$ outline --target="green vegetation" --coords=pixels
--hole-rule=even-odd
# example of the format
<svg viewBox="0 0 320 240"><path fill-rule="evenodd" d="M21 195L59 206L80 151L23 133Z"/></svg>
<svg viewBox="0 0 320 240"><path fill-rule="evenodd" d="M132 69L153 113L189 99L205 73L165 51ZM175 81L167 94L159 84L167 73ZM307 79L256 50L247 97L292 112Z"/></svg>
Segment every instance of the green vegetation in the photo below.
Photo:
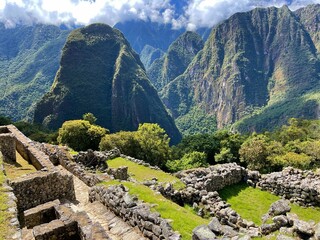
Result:
<svg viewBox="0 0 320 240"><path fill-rule="evenodd" d="M0 171L0 239L5 239L13 234L13 230L10 227L10 217L12 217L10 213L8 211L8 207L7 203L8 201L8 197L4 190L3 185L5 181L5 177L6 178L3 171ZM3 163L3 159L0 151L0 165L4 164Z"/></svg>
<svg viewBox="0 0 320 240"><path fill-rule="evenodd" d="M258 134L254 133L243 143L239 151L241 161L245 163L248 167L250 169L258 170L262 172L268 172L282 169L283 167L290 166L302 169L311 169L319 166L320 162L320 120L308 120L290 119L287 125L282 126L280 129L271 133Z"/></svg>
<svg viewBox="0 0 320 240"><path fill-rule="evenodd" d="M59 130L59 134L57 139L60 144L66 144L73 149L77 151L86 150L88 149L97 150L102 137L106 134L108 130L96 125L92 125L89 121L83 120L71 120L63 123L62 127Z"/></svg>
<svg viewBox="0 0 320 240"><path fill-rule="evenodd" d="M112 132L125 131L135 131L140 123L157 123L166 130L171 139L172 145L180 140L181 136L172 119L166 111L156 91L151 84L138 55L134 52L121 32L105 24L98 23L73 30L70 34L63 49L59 69L51 89L39 102L35 108L34 121L43 124L52 129L58 129L65 121L73 119L80 119L85 113L90 112L97 118L97 124L108 129Z"/></svg>
<svg viewBox="0 0 320 240"><path fill-rule="evenodd" d="M286 123L290 117L314 119L318 118L318 107L320 103L319 86L319 54L316 50L310 36L315 40L316 45L319 50L319 30L311 27L319 20L314 20L319 11L319 6L308 7L301 20L286 6L281 8L258 8L242 14L236 14L214 27L202 50L198 52L184 72L164 87L160 93L163 101L172 115L177 121L177 125L184 134L188 134L187 126L188 122L197 122L194 131L202 130L208 121L199 121L194 117L192 117L194 109L201 109L209 116L216 120L216 125L221 128L234 124L231 129L244 133L270 131ZM267 33L260 30L269 28L276 29L271 40ZM310 39L301 43L298 39ZM302 26L305 21L308 27ZM249 20L253 24L246 24ZM226 150L223 155L228 155Z"/></svg>
<svg viewBox="0 0 320 240"><path fill-rule="evenodd" d="M204 219L198 216L189 208L184 208L169 200L164 197L160 194L156 193L149 188L143 185L135 183L127 182L122 182L120 183L129 188L130 194L136 195L139 199L144 201L144 202L152 204L154 210L160 213L162 218L169 219L173 220L171 224L174 230L178 231L182 235L182 239L186 240L191 239L192 235L192 230L196 227L202 224L208 224L209 220ZM117 181L103 183L108 186L111 185L115 185Z"/></svg>
<svg viewBox="0 0 320 240"><path fill-rule="evenodd" d="M201 152L193 151L195 152L187 153L180 159L178 160L172 160L167 162L166 165L167 169L168 169L172 172L177 172L183 170L202 167L207 167L208 165L206 158L207 158L205 153Z"/></svg>
<svg viewBox="0 0 320 240"><path fill-rule="evenodd" d="M150 169L149 167L146 167L135 163L126 159L120 157L110 160L107 161L108 166L112 168L117 168L123 166L127 166L128 168L129 175L140 183L142 183L147 180L152 180L153 178L157 178L159 184L169 183L173 184L173 187L178 190L184 188L185 184L181 182L181 180L169 174L162 171Z"/></svg>
<svg viewBox="0 0 320 240"><path fill-rule="evenodd" d="M208 114L202 109L194 107L186 114L182 116L177 118L175 121L178 128L184 136L192 135L197 134L213 134L217 129L216 117L212 114Z"/></svg>
<svg viewBox="0 0 320 240"><path fill-rule="evenodd" d="M156 59L148 69L147 73L151 81L155 87L159 91L167 84L180 75L185 71L189 64L197 53L202 49L204 44L202 39L197 33L193 32L187 31L177 38L170 46L167 53L161 58Z"/></svg>
<svg viewBox="0 0 320 240"><path fill-rule="evenodd" d="M267 213L272 203L280 199L280 198L268 192L255 188L249 187L245 183L241 183L226 187L222 190L219 191L221 198L231 204L231 206L235 211L239 213L242 218L252 221L258 225L262 224L262 216ZM299 206L295 204L291 204L291 212L297 214L300 219L307 221L312 220L316 222L320 221L320 208L306 208Z"/></svg>
<svg viewBox="0 0 320 240"><path fill-rule="evenodd" d="M33 165L28 163L17 151L16 153L16 162L12 164L10 163L4 163L4 165L7 177L11 180L29 173L32 173L37 171Z"/></svg>
<svg viewBox="0 0 320 240"><path fill-rule="evenodd" d="M58 69L61 51L70 30L61 30L59 27L51 25L37 24L30 26L20 24L13 28L7 28L1 22L0 27L0 70L0 89L2 89L0 96L0 115L5 115L16 121L27 120L32 121L35 104L50 88L55 75Z"/></svg>
<svg viewBox="0 0 320 240"><path fill-rule="evenodd" d="M101 140L100 146L100 150L110 150L116 147L124 154L143 160L149 163L160 167L164 167L166 162L170 157L170 153L169 140L168 136L162 128L158 124L144 123L145 124L140 124L138 130L134 132L121 132L113 134L107 135Z"/></svg>

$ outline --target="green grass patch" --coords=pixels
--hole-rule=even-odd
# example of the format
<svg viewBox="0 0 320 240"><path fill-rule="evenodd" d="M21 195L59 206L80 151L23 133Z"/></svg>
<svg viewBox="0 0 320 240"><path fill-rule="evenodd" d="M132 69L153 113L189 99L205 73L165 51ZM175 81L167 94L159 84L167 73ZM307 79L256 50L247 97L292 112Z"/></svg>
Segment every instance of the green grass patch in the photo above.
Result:
<svg viewBox="0 0 320 240"><path fill-rule="evenodd" d="M141 183L147 180L151 180L153 177L157 178L159 183L172 183L174 188L177 189L181 189L185 187L185 184L179 179L168 173L166 173L160 170L155 170L148 167L143 166L128 160L120 157L119 157L112 160L108 160L107 163L109 167L113 168L117 168L122 166L126 166L128 167L128 171L131 177Z"/></svg>
<svg viewBox="0 0 320 240"><path fill-rule="evenodd" d="M263 191L259 189L250 187L244 183L240 183L225 188L219 192L221 198L231 204L231 207L240 214L241 217L245 219L250 220L259 225L263 224L262 223L261 217L267 213L272 203L280 199L280 197L274 195L266 191ZM320 222L320 208L306 208L299 206L295 204L291 204L291 212L298 215L299 219L307 221L312 220L316 222Z"/></svg>
<svg viewBox="0 0 320 240"><path fill-rule="evenodd" d="M136 195L140 199L147 203L154 204L154 205L151 209L160 213L162 218L169 219L173 220L171 224L174 230L179 232L182 236L182 239L188 240L192 238L192 230L196 227L202 224L208 224L209 220L201 218L194 213L193 210L187 207L186 208L182 207L175 203L167 199L160 194L156 193L149 188L143 185L129 182L120 182L129 189L130 194ZM117 181L111 181L102 184L109 186L121 183Z"/></svg>

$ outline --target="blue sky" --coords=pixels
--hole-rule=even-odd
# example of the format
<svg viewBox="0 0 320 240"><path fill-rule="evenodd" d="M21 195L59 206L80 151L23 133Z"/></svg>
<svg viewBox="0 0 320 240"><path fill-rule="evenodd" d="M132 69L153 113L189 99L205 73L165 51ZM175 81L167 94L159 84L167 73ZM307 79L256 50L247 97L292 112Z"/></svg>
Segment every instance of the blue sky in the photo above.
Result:
<svg viewBox="0 0 320 240"><path fill-rule="evenodd" d="M22 24L45 23L58 25L63 24L89 24L95 22L103 22L113 26L117 22L135 19L150 20L154 22L167 23L171 23L175 28L186 27L191 30L200 27L211 27L215 24L229 17L236 12L243 11L247 11L257 6L262 7L274 6L279 7L287 3L292 10L314 3L320 3L320 0L227 0L128 0L96 0L93 2L82 0L0 0L0 21L4 23L8 27L13 27L18 23Z"/></svg>

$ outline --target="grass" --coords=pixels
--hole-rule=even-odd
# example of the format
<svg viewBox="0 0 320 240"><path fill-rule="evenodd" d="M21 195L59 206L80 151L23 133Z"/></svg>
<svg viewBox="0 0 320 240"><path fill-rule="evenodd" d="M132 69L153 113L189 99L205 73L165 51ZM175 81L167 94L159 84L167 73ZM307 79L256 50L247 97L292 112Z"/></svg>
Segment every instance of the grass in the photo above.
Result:
<svg viewBox="0 0 320 240"><path fill-rule="evenodd" d="M130 194L136 195L139 199L151 204L152 208L151 209L160 213L162 218L171 219L172 221L171 225L175 231L177 231L182 235L182 239L186 240L192 238L192 230L196 227L203 224L208 224L209 220L201 218L194 213L193 210L187 207L186 208L182 207L175 203L167 199L160 194L156 193L149 188L143 185L135 183L130 182L120 182L125 186L129 189ZM121 183L113 180L109 182L104 182L103 184L108 186L113 185Z"/></svg>
<svg viewBox="0 0 320 240"><path fill-rule="evenodd" d="M268 212L271 204L281 198L268 192L255 188L249 187L244 183L240 183L225 188L219 192L221 198L231 204L232 208L239 213L242 218L252 221L256 224L261 225L262 223L261 217ZM307 221L312 220L316 222L320 222L320 208L305 208L295 204L291 204L291 212L298 215L299 219Z"/></svg>
<svg viewBox="0 0 320 240"><path fill-rule="evenodd" d="M147 180L151 180L153 177L157 178L159 183L172 183L174 188L177 189L181 189L185 187L185 184L179 179L169 174L162 171L151 169L148 167L143 166L135 163L126 159L119 157L112 160L108 160L107 163L109 167L113 168L117 168L123 166L127 166L130 176L139 182L142 183Z"/></svg>
<svg viewBox="0 0 320 240"><path fill-rule="evenodd" d="M28 163L17 151L16 153L16 163L13 164L5 163L4 164L5 169L7 177L10 179L14 179L26 174L30 173L35 172L37 171L33 165Z"/></svg>
<svg viewBox="0 0 320 240"><path fill-rule="evenodd" d="M11 215L8 211L8 206L7 204L8 200L8 196L4 191L3 185L5 181L6 178L3 172L1 170L0 172L0 239L5 239L13 233L12 231L13 231L10 226L10 221ZM0 152L0 164L4 163L3 162L2 156Z"/></svg>

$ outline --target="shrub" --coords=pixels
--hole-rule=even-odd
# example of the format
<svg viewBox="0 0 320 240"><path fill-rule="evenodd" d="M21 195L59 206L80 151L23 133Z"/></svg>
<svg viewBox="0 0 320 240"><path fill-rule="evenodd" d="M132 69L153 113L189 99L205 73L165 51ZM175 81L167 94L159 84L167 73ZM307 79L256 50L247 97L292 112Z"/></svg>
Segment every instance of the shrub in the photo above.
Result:
<svg viewBox="0 0 320 240"><path fill-rule="evenodd" d="M63 123L62 127L59 129L58 142L61 144L65 144L77 151L85 150L90 149L97 150L102 137L107 133L106 129L99 126L93 125L88 122L90 121L82 120L71 120Z"/></svg>
<svg viewBox="0 0 320 240"><path fill-rule="evenodd" d="M188 169L202 167L207 167L208 165L208 163L206 161L206 154L202 152L201 152L193 151L195 152L188 153L183 156L180 160L171 160L166 163L166 166L170 172L175 172Z"/></svg>
<svg viewBox="0 0 320 240"><path fill-rule="evenodd" d="M279 164L285 167L290 166L297 168L304 169L309 169L311 165L312 159L312 157L307 155L303 153L299 154L292 152L288 152L283 155L276 156L274 160L275 161Z"/></svg>
<svg viewBox="0 0 320 240"><path fill-rule="evenodd" d="M164 167L166 162L171 156L171 151L169 145L170 140L164 130L157 124L147 123L143 123L145 124L140 124L138 130L134 132L120 132L113 134L108 135L103 138L100 143L100 150L109 150L116 147L124 154L146 161L152 165L156 165L160 167Z"/></svg>

